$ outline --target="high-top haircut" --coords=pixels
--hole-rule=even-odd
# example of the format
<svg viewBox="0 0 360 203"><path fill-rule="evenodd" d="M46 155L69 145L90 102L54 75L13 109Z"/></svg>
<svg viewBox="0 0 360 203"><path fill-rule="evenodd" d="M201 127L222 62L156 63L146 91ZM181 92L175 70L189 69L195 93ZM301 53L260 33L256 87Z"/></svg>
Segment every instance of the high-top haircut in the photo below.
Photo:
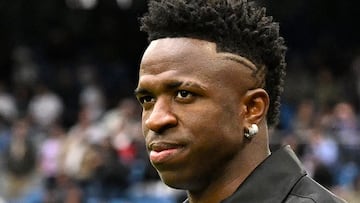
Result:
<svg viewBox="0 0 360 203"><path fill-rule="evenodd" d="M255 79L263 75L259 86L264 88L268 92L270 99L270 104L267 116L267 121L269 125L277 125L280 105L280 96L283 91L283 86L286 66L285 59L286 48L284 40L279 34L279 24L273 21L272 16L266 16L266 8L257 7L253 1L243 0L149 0L148 11L141 19L141 30L147 32L149 41L170 37L186 37L209 41L216 43L218 52L228 52L239 55L248 59L256 65L256 69L253 75Z"/></svg>

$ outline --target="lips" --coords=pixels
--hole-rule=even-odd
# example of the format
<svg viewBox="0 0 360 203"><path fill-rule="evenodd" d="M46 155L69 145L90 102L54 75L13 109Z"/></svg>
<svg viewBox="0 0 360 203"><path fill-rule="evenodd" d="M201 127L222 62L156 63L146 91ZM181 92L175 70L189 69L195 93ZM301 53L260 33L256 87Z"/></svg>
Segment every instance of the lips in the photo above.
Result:
<svg viewBox="0 0 360 203"><path fill-rule="evenodd" d="M182 151L183 147L183 145L169 143L161 142L154 142L149 145L149 149L150 151L149 156L151 161L155 164L163 163L168 161L172 159L177 157L178 154Z"/></svg>

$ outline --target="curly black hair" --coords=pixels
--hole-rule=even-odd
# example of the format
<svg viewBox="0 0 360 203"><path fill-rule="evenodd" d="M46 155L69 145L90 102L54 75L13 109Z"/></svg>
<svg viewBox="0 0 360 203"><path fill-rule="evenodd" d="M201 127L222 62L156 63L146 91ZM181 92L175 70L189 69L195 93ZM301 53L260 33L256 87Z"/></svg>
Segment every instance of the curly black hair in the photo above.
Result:
<svg viewBox="0 0 360 203"><path fill-rule="evenodd" d="M284 39L279 35L279 24L273 21L272 16L266 16L266 9L262 7L257 7L253 1L241 0L149 0L148 11L141 19L141 30L147 32L149 41L169 37L187 37L210 41L216 43L218 51L233 53L245 57L254 63L257 68L256 72L266 73L264 89L268 92L270 99L270 104L267 116L267 121L269 125L276 125L278 121L279 110L280 106L280 96L283 91L283 87L286 65L285 60L286 48Z"/></svg>

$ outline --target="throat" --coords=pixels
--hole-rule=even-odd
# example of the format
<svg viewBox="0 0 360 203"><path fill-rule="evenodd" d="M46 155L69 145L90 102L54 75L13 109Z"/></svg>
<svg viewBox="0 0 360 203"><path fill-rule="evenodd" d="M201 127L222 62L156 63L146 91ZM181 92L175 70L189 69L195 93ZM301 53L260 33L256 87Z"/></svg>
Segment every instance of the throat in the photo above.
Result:
<svg viewBox="0 0 360 203"><path fill-rule="evenodd" d="M189 203L218 203L225 199L233 194L242 183L245 179L248 176L243 176L238 174L245 174L240 172L239 172L235 178L231 179L227 179L225 180L212 182L209 186L202 190L198 191L188 191L188 195Z"/></svg>

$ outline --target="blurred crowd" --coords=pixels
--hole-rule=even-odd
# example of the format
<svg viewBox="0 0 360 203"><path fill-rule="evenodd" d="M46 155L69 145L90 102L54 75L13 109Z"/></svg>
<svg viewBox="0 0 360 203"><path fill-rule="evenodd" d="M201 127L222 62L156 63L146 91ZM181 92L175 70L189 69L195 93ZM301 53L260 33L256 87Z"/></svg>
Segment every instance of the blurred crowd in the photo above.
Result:
<svg viewBox="0 0 360 203"><path fill-rule="evenodd" d="M148 161L141 131L140 117L141 110L132 94L136 84L138 60L146 43L146 36L139 31L137 19L145 9L144 1L133 1L133 8L126 10L118 7L114 1L99 1L94 10L68 9L63 0L52 1L42 0L31 1L15 0L0 4L0 68L0 202L21 203L102 203L178 203L184 199L184 192L168 188L161 183L157 174ZM360 58L358 44L359 37L356 30L346 31L354 25L350 19L356 19L358 1L315 1L310 4L298 0L274 2L263 1L279 19L289 47L288 58L288 71L282 103L279 126L271 131L271 145L273 149L285 144L291 145L305 165L310 176L351 203L360 203Z"/></svg>
<svg viewBox="0 0 360 203"><path fill-rule="evenodd" d="M141 129L141 109L134 97L130 96L118 97L115 105L108 104L110 99L105 90L103 76L99 76L102 70L90 63L82 64L72 69L47 70L61 72L50 80L42 74L45 70L32 58L31 48L20 47L13 52L14 61L11 87L4 82L0 86L0 202L44 203L66 202L71 203L84 202L88 203L105 202L133 203L142 202L172 203L183 202L185 192L168 188L160 182L157 174L148 161ZM339 80L334 80L334 75L325 69L312 76L319 79L312 78L304 73L300 76L293 73L290 66L282 107L279 126L271 131L271 145L274 149L285 144L290 144L304 163L310 175L324 186L351 202L360 202L360 151L359 116L355 104L341 93L357 95L356 87L351 93L345 91L346 85ZM354 59L353 70L360 69L359 63ZM296 91L300 86L303 91ZM124 74L118 78L124 78Z"/></svg>
<svg viewBox="0 0 360 203"><path fill-rule="evenodd" d="M4 82L0 83L0 201L25 203L46 202L50 203L103 202L176 202L183 198L184 193L168 188L161 183L155 170L151 167L146 154L144 141L141 130L141 110L135 98L131 96L108 98L104 89L103 79L100 72L91 64L81 65L72 69L44 70L33 58L32 50L27 47L20 47L13 52L14 62L11 87ZM63 74L52 74L51 80L43 75L44 71L56 71ZM115 105L110 105L108 101L118 100ZM127 73L122 73L117 79L121 80ZM111 77L117 77L117 73L111 72Z"/></svg>

